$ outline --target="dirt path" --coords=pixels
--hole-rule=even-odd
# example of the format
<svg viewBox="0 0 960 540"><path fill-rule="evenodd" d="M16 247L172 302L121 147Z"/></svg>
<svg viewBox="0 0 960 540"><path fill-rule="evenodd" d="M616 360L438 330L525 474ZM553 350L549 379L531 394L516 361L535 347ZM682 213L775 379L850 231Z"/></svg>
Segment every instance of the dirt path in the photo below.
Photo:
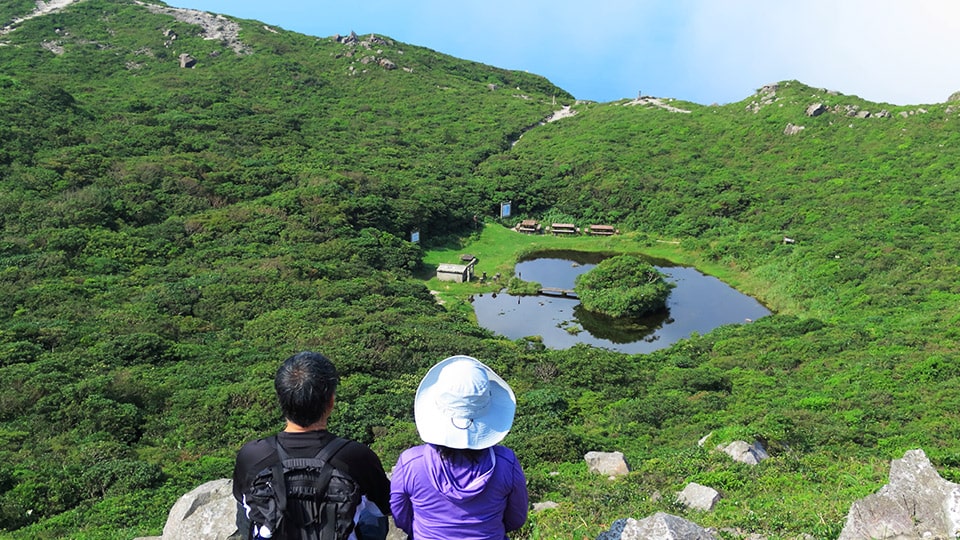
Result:
<svg viewBox="0 0 960 540"><path fill-rule="evenodd" d="M559 110L555 111L551 116L546 119L546 122L551 122L576 115L578 113L572 109L570 105L564 106Z"/></svg>
<svg viewBox="0 0 960 540"><path fill-rule="evenodd" d="M238 54L247 54L251 52L249 48L239 40L240 25L235 22L221 15L216 15L206 12L192 9L167 7L141 2L136 2L154 13L160 13L172 16L182 22L200 26L203 33L203 39L210 40L217 40L223 42Z"/></svg>
<svg viewBox="0 0 960 540"><path fill-rule="evenodd" d="M691 111L669 105L660 98L644 96L630 101L623 104L627 106L645 105L657 107L676 113L690 113Z"/></svg>
<svg viewBox="0 0 960 540"><path fill-rule="evenodd" d="M4 35L16 29L16 26L25 21L35 17L40 16L60 10L74 3L83 0L52 0L45 2L41 0L37 0L36 5L37 6L34 12L21 18L16 18L7 26L0 28L0 35Z"/></svg>

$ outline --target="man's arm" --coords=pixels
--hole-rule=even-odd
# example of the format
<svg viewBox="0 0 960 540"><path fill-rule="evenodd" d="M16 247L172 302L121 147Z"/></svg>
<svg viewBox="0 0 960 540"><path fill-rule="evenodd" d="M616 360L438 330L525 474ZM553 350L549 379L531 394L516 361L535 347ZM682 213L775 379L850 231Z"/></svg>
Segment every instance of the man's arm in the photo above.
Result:
<svg viewBox="0 0 960 540"><path fill-rule="evenodd" d="M251 522L247 516L246 509L242 503L238 500L237 504L236 521L237 529L239 532L242 540L250 540L251 536Z"/></svg>
<svg viewBox="0 0 960 540"><path fill-rule="evenodd" d="M332 458L333 464L351 476L360 486L362 494L366 496L367 500L376 504L384 515L390 515L390 483L386 476L383 466L378 456L368 447L364 444L353 441L349 446Z"/></svg>

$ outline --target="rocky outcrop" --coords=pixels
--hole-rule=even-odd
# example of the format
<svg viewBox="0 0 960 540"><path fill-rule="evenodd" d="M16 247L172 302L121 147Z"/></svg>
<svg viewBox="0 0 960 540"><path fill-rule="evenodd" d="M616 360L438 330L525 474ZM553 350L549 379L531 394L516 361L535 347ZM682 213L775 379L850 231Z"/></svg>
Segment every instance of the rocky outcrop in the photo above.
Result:
<svg viewBox="0 0 960 540"><path fill-rule="evenodd" d="M251 49L239 39L240 25L234 21L225 17L198 10L168 7L144 2L135 2L153 13L169 15L182 22L200 27L202 39L219 41L224 44L238 54L251 54Z"/></svg>
<svg viewBox="0 0 960 540"><path fill-rule="evenodd" d="M629 518L617 520L608 531L601 533L596 540L715 540L715 536L706 529L694 523L670 514L659 512L652 516L639 520Z"/></svg>
<svg viewBox="0 0 960 540"><path fill-rule="evenodd" d="M944 480L933 467L923 451L918 449L906 452L902 459L892 461L889 476L889 482L876 493L854 502L848 514L846 523L837 540L912 540L953 539L960 535L960 485Z"/></svg>
<svg viewBox="0 0 960 540"><path fill-rule="evenodd" d="M40 16L62 10L72 4L80 0L49 0L45 2L41 1L36 2L36 9L31 13L23 17L15 18L6 26L0 29L0 35L6 34L12 31L21 23L27 20Z"/></svg>
<svg viewBox="0 0 960 540"><path fill-rule="evenodd" d="M331 40L351 48L341 56L349 58L354 58L356 49L361 49L369 51L373 50L374 46L393 46L395 42L372 34L367 39L360 39L355 32L351 31L350 35L344 36L337 34L332 36ZM383 54L383 50L378 48L373 55L365 55L360 58L359 62L364 65L377 65L385 70L389 71L394 70L399 68L396 62L379 55ZM349 70L352 75L357 73L353 66L350 66ZM397 54L403 55L402 51L393 51ZM404 68L404 71L411 72L411 68Z"/></svg>
<svg viewBox="0 0 960 540"><path fill-rule="evenodd" d="M779 84L769 84L760 88L755 95L755 99L750 102L746 107L747 110L756 114L759 110L768 105L770 105L776 101L776 94L779 89Z"/></svg>
<svg viewBox="0 0 960 540"><path fill-rule="evenodd" d="M625 475L629 473L629 467L622 452L597 452L593 451L587 453L584 457L590 472L607 475L613 477Z"/></svg>

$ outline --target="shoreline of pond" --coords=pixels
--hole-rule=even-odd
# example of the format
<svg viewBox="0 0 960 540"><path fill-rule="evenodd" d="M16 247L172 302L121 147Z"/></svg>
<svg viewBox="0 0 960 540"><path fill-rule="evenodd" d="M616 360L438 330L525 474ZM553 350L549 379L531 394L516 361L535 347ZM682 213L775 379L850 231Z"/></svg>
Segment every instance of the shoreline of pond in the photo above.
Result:
<svg viewBox="0 0 960 540"><path fill-rule="evenodd" d="M631 354L646 353L669 346L696 333L704 334L720 326L749 322L774 313L759 301L739 291L718 279L699 272L696 268L673 264L669 261L647 258L676 285L669 298L666 311L633 319L616 319L589 312L581 307L576 297L553 295L516 295L502 290L473 295L471 305L478 325L509 339L534 339L542 341L547 348L566 349L580 343ZM545 250L525 255L516 265L517 278L560 289L572 288L576 276L590 270L603 259L615 255L614 252L580 252L573 250Z"/></svg>

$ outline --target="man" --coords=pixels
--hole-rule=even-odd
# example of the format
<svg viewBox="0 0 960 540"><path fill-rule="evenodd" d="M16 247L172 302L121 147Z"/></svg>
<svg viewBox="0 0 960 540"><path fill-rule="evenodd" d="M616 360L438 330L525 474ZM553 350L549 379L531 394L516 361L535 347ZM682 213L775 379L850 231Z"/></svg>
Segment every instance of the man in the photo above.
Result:
<svg viewBox="0 0 960 540"><path fill-rule="evenodd" d="M286 423L285 429L274 438L264 438L248 442L238 451L233 478L233 491L238 503L237 525L244 538L248 538L251 532L249 513L253 483L257 475L280 461L276 443L292 458L312 458L336 437L326 429L334 404L338 375L332 362L321 354L313 352L301 352L287 359L278 369L275 379L275 389ZM365 498L360 505L375 504L382 515L389 515L389 484L379 457L368 447L355 441L348 442L330 458L330 465L349 476L359 485L360 494ZM263 531L264 537L269 537L273 532Z"/></svg>

